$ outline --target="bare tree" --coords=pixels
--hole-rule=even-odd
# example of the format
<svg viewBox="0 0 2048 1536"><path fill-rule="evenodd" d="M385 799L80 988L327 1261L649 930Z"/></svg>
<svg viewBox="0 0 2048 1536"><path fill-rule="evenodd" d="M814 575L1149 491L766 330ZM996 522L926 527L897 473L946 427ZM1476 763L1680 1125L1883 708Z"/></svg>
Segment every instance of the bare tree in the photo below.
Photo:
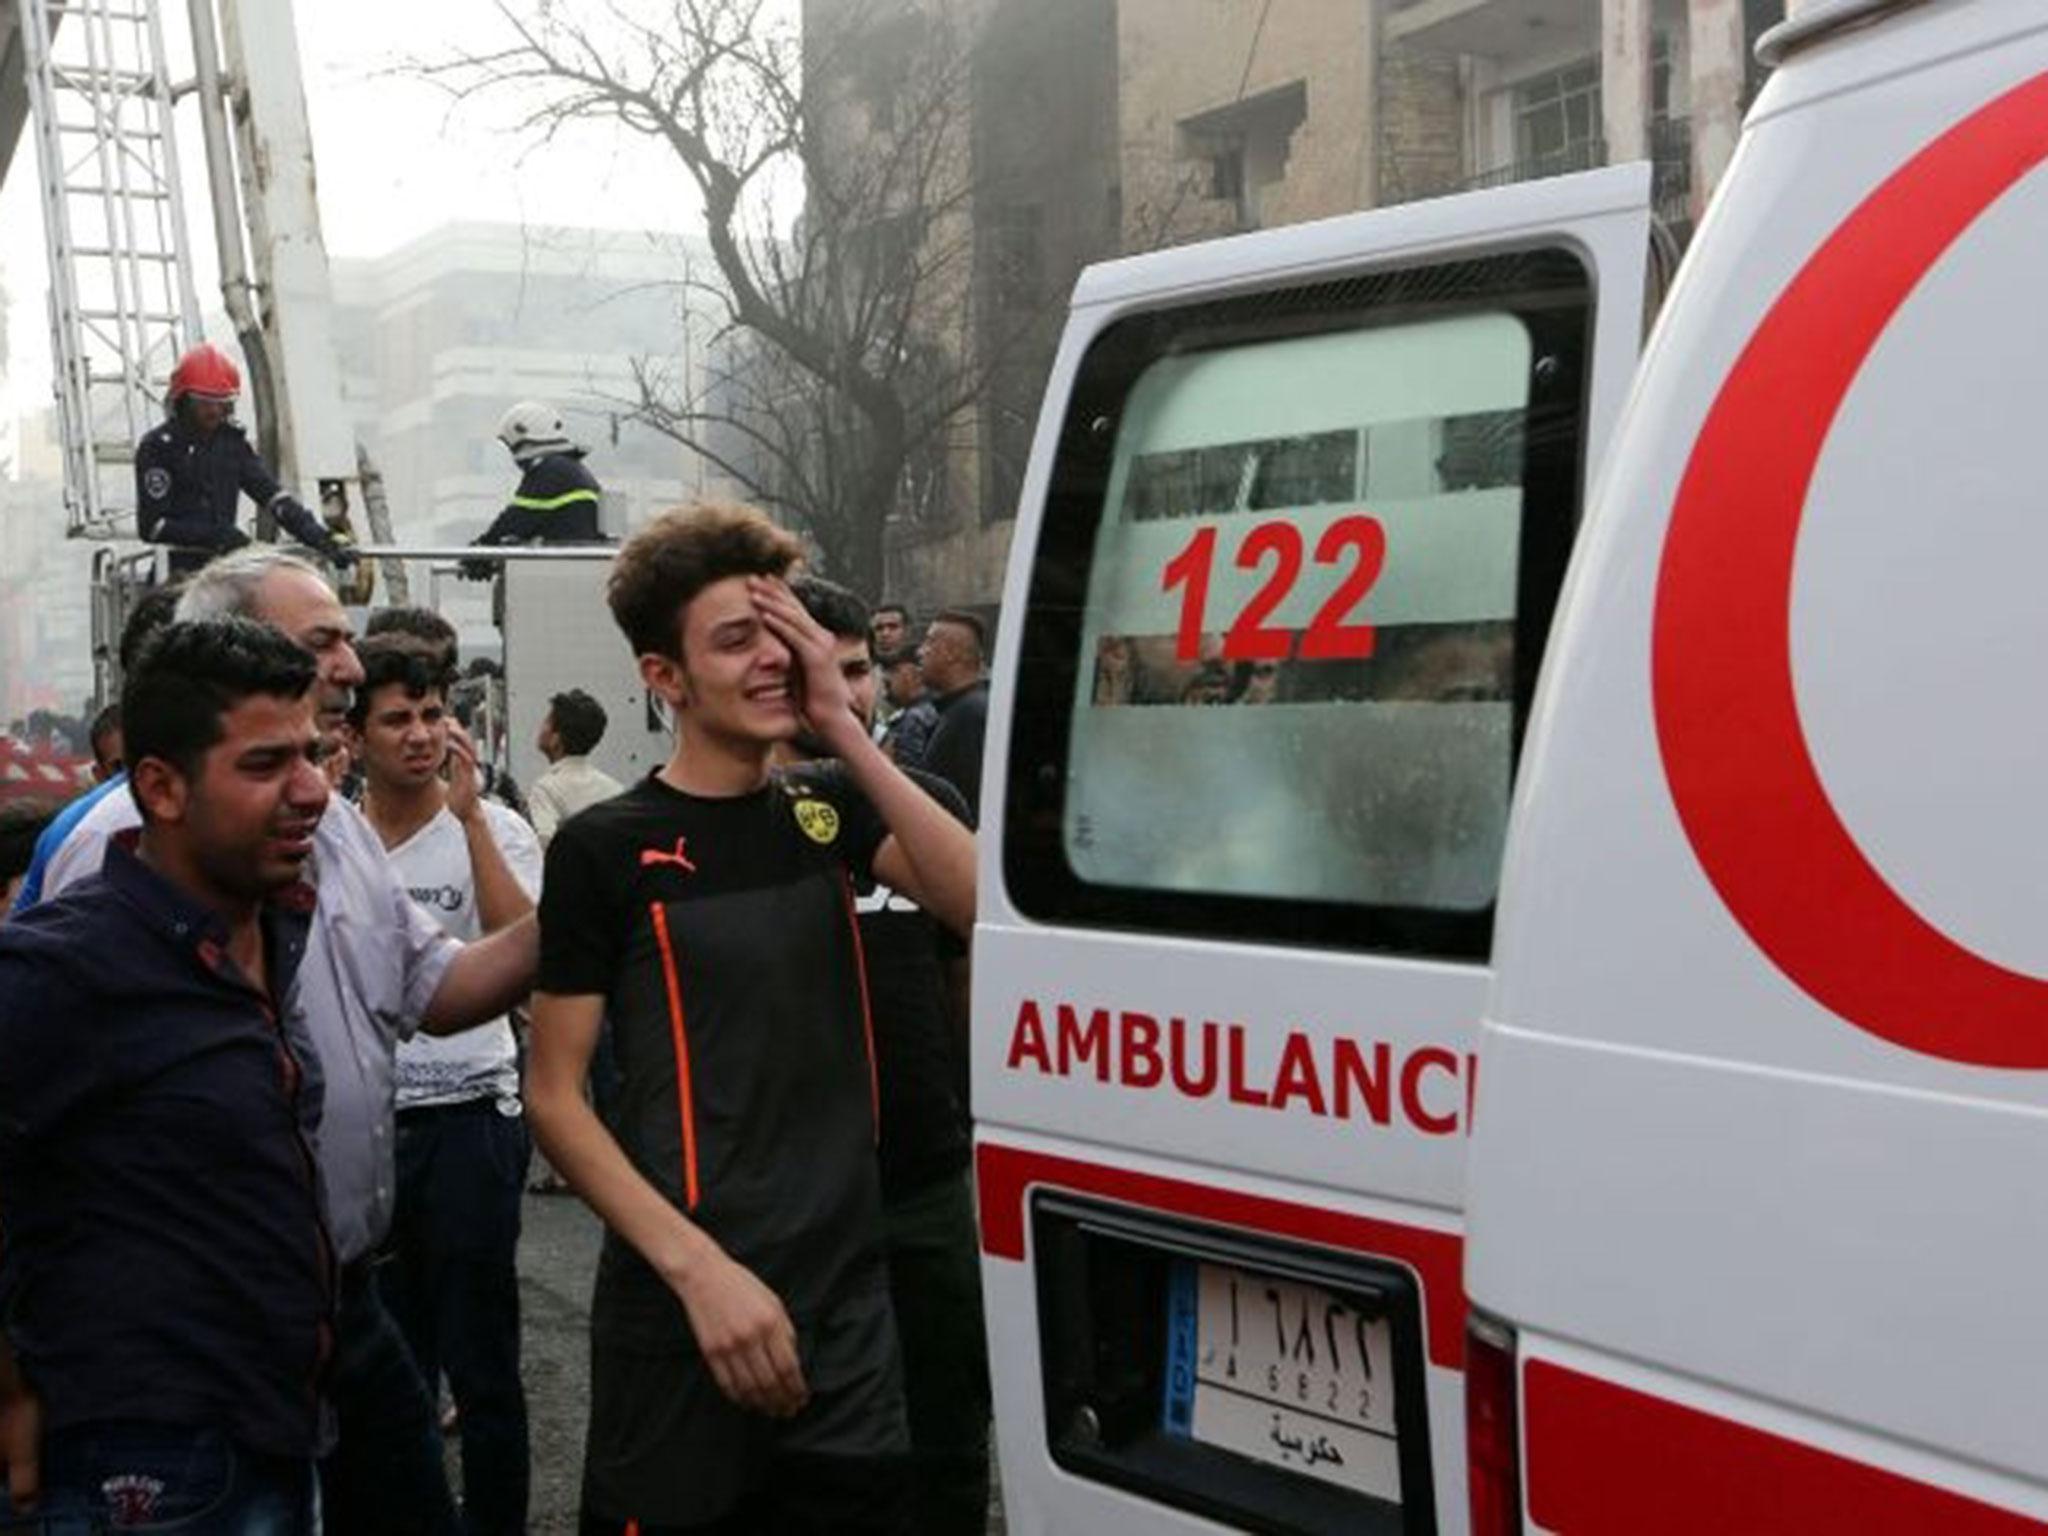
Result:
<svg viewBox="0 0 2048 1536"><path fill-rule="evenodd" d="M705 353L718 361L700 378L674 357L642 360L629 414L694 450L809 535L831 574L870 594L882 591L885 519L947 505L941 486L993 370L1009 347L1025 345L1043 317L1023 316L1004 328L976 323L974 160L969 116L974 42L956 7L895 0L813 1L802 37L785 6L758 0L497 0L501 43L415 66L461 99L499 92L517 97L524 129L542 146L571 122L614 121L665 146L700 198L716 275L679 278L717 318Z"/></svg>

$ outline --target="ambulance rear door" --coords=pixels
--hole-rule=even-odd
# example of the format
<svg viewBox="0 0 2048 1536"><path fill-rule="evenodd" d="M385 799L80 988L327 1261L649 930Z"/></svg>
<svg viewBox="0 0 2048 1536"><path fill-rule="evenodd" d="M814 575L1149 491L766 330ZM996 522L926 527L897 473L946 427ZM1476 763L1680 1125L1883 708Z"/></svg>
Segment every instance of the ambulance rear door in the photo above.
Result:
<svg viewBox="0 0 2048 1536"><path fill-rule="evenodd" d="M973 1082L984 1273L1006 1507L1012 1531L1462 1531L1462 1169L1499 866L1517 748L1592 469L1630 381L1644 321L1649 172L1634 165L1215 242L1093 268L1081 278L1038 428L1008 575L987 756L974 994Z"/></svg>

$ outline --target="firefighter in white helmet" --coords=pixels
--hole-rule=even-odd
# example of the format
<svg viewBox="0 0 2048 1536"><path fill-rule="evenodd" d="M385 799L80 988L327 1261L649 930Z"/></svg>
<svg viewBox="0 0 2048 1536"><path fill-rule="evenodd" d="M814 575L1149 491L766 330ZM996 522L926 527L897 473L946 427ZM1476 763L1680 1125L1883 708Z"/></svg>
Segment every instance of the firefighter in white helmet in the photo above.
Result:
<svg viewBox="0 0 2048 1536"><path fill-rule="evenodd" d="M543 544L589 544L603 541L598 522L601 486L582 461L587 450L570 439L561 413L549 404L528 400L513 406L503 417L496 432L524 473L512 499L475 543L480 545Z"/></svg>

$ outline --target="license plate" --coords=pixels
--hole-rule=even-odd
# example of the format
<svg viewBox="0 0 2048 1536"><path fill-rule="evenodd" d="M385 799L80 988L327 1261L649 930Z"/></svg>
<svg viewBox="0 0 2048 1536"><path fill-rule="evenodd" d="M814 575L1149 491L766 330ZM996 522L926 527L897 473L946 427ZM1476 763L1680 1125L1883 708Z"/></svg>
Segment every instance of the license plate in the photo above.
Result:
<svg viewBox="0 0 2048 1536"><path fill-rule="evenodd" d="M1169 1433L1397 1504L1401 1495L1391 1322L1315 1285L1218 1264L1176 1259L1169 1280L1164 1428Z"/></svg>

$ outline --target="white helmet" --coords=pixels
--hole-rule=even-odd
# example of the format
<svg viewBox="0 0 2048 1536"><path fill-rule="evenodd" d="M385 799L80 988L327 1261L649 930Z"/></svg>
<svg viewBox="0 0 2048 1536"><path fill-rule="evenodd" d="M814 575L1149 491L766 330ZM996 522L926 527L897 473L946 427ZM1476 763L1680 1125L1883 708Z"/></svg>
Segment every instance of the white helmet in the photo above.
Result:
<svg viewBox="0 0 2048 1536"><path fill-rule="evenodd" d="M561 413L552 405L530 400L517 403L501 417L496 436L511 452L516 462L522 465L543 454L576 450L576 446L568 436Z"/></svg>

